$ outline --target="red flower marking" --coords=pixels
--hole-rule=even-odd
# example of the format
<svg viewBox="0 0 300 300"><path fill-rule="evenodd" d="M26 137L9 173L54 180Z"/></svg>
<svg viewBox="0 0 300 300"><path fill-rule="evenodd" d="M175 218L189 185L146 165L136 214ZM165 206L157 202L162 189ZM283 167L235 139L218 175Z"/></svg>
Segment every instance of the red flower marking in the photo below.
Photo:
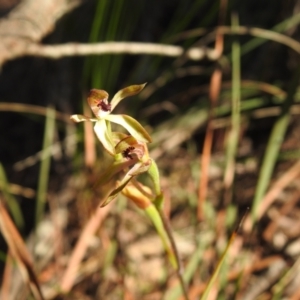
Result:
<svg viewBox="0 0 300 300"><path fill-rule="evenodd" d="M131 159L132 161L133 157L132 154L130 152L134 150L136 148L132 146L129 147L122 152L123 157L129 159Z"/></svg>
<svg viewBox="0 0 300 300"><path fill-rule="evenodd" d="M100 113L100 111L102 111L106 112L111 111L111 106L108 102L108 96L109 96L107 92L103 90L93 89L92 89L89 94L88 99L88 103L96 117L99 117Z"/></svg>
<svg viewBox="0 0 300 300"><path fill-rule="evenodd" d="M101 107L102 110L106 112L109 111L111 111L111 105L110 103L106 103L102 100L99 100L99 104L98 102L97 107Z"/></svg>

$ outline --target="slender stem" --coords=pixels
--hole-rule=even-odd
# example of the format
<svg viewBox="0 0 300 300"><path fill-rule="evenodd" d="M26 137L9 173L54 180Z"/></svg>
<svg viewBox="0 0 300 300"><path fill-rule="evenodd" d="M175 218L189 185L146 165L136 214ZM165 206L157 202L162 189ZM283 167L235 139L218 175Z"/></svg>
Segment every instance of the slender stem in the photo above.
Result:
<svg viewBox="0 0 300 300"><path fill-rule="evenodd" d="M162 208L159 208L158 210L163 223L164 227L169 239L172 249L174 253L176 262L177 262L177 266L176 273L181 285L183 294L185 299L189 300L187 285L186 284L183 277L184 271L183 267L176 244L174 238L171 228L170 223L164 212Z"/></svg>
<svg viewBox="0 0 300 300"><path fill-rule="evenodd" d="M166 216L163 209L164 197L163 193L161 189L159 171L156 162L152 159L152 163L148 173L153 182L154 188L155 194L156 192L156 197L154 201L154 204L159 214L163 224L164 230L167 235L173 252L176 265L176 273L182 288L183 294L186 300L190 300L189 299L187 288L183 277L183 273L184 273L182 264L180 259L179 254L174 238L170 224L169 220Z"/></svg>

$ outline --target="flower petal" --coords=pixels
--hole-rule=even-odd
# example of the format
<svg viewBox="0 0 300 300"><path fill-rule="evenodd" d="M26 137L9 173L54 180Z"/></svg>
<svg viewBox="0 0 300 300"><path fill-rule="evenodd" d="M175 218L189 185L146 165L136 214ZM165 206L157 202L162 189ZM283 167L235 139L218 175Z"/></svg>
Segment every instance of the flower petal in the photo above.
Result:
<svg viewBox="0 0 300 300"><path fill-rule="evenodd" d="M107 128L106 121L103 119L99 119L96 123L94 127L94 130L99 140L100 141L107 152L112 155L115 155L115 148L111 137Z"/></svg>
<svg viewBox="0 0 300 300"><path fill-rule="evenodd" d="M115 199L123 189L130 181L132 178L132 176L128 175L128 172L123 179L113 191L109 194L108 198L104 199L106 200L100 204L100 207L104 207L105 206Z"/></svg>
<svg viewBox="0 0 300 300"><path fill-rule="evenodd" d="M132 160L125 160L115 161L109 166L105 172L103 172L97 180L98 181L94 184L94 188L98 187L100 185L104 185L109 182L112 177L116 174L125 169L132 166L134 164L138 162L136 158Z"/></svg>
<svg viewBox="0 0 300 300"><path fill-rule="evenodd" d="M151 190L147 187L140 184L141 185L140 189L139 189L131 183L130 183L122 189L122 194L134 202L139 208L144 209L145 209L152 204L151 199L146 194L146 193L151 195ZM141 189L146 190L144 194L141 190Z"/></svg>
<svg viewBox="0 0 300 300"><path fill-rule="evenodd" d="M116 93L111 101L111 110L113 110L118 104L121 100L127 97L132 96L137 94L145 87L146 83L139 85L135 85L129 86L123 89L122 89Z"/></svg>
<svg viewBox="0 0 300 300"><path fill-rule="evenodd" d="M109 95L105 90L93 89L92 89L89 94L88 98L87 99L89 105L96 117L101 117L110 113L111 109L111 108L110 104L108 104L108 99Z"/></svg>
<svg viewBox="0 0 300 300"><path fill-rule="evenodd" d="M127 135L129 134L127 134L120 132L112 132L111 135L112 133L112 138L115 144L117 145L119 142L129 136Z"/></svg>
<svg viewBox="0 0 300 300"><path fill-rule="evenodd" d="M127 173L122 180L114 190L110 193L108 197L104 202L100 204L100 207L104 207L117 197L122 190L123 190L133 177L143 172L145 172L145 167L144 163L138 162L140 163L136 163Z"/></svg>
<svg viewBox="0 0 300 300"><path fill-rule="evenodd" d="M120 154L124 158L132 160L137 157L139 161L144 162L145 159L143 159L146 153L148 159L148 152L147 148L146 143L142 142L138 142L133 136L127 136L118 143L115 147L115 151L117 155Z"/></svg>
<svg viewBox="0 0 300 300"><path fill-rule="evenodd" d="M129 136L127 135L116 144L115 149L116 154L121 153L125 150L129 148L130 146L134 146L138 144L138 142L133 136Z"/></svg>
<svg viewBox="0 0 300 300"><path fill-rule="evenodd" d="M80 122L87 121L96 122L98 119L91 118L83 115L77 114L73 115L69 118L75 122Z"/></svg>
<svg viewBox="0 0 300 300"><path fill-rule="evenodd" d="M113 190L106 200L100 204L100 207L103 207L107 205L116 198L123 189L130 181L132 178L133 177L128 177L126 181L122 182L122 184L121 184L114 190Z"/></svg>
<svg viewBox="0 0 300 300"><path fill-rule="evenodd" d="M142 162L135 165L128 173L131 176L136 176L140 174L148 171L151 165L152 161L152 160L150 157L146 162Z"/></svg>
<svg viewBox="0 0 300 300"><path fill-rule="evenodd" d="M148 143L152 141L151 137L150 136L140 123L133 118L127 115L114 115L110 114L110 115L105 116L105 119L109 121L113 122L122 126L133 136L136 140Z"/></svg>

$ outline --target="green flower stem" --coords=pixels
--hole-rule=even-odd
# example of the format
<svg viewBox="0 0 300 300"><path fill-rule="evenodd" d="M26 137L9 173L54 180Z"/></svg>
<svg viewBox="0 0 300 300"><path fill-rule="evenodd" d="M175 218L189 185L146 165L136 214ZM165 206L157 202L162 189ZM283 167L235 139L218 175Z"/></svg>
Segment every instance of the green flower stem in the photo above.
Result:
<svg viewBox="0 0 300 300"><path fill-rule="evenodd" d="M151 204L145 210L146 213L151 220L154 225L156 229L156 230L161 238L164 247L168 255L170 262L175 269L177 269L178 265L174 252L171 247L171 244L169 240L169 236L166 231L160 214L155 205Z"/></svg>
<svg viewBox="0 0 300 300"><path fill-rule="evenodd" d="M173 236L169 220L166 217L162 207L158 210L158 211L164 226L164 229L167 234L173 250L173 254L175 255L176 264L177 266L176 270L177 272L177 276L180 282L181 288L182 286L182 291L186 300L190 299L189 298L186 284L183 277L184 273L184 270L180 259L178 250Z"/></svg>
<svg viewBox="0 0 300 300"><path fill-rule="evenodd" d="M164 197L164 196L160 188L159 182L159 178L157 165L156 165L153 160L152 164L156 167L152 169L151 176L152 180L153 178L154 186L156 187L155 191L159 193L154 201L154 204L156 209L159 214L160 219L163 225L164 234L166 234L172 250L172 257L176 262L176 266L174 267L176 270L178 279L179 279L185 299L189 299L186 285L183 276L184 272L179 255L179 254L173 235L169 220L166 217L163 209Z"/></svg>
<svg viewBox="0 0 300 300"><path fill-rule="evenodd" d="M162 221L164 235L166 234L169 242L168 247L172 246L171 249L166 248L168 253L172 251L172 257L168 257L173 260L177 263L173 266L176 269L178 278L180 282L185 299L189 299L185 282L183 276L183 269L175 241L172 232L169 220L166 217L163 209L164 197L163 193L161 189L159 173L159 170L155 161L152 159L151 167L149 168L148 173L151 178L153 183L156 196L154 203L156 210L159 214L160 218L160 222Z"/></svg>
<svg viewBox="0 0 300 300"><path fill-rule="evenodd" d="M162 209L158 209L155 205L152 204L146 208L145 211L153 223L157 231L161 238L166 251L168 255L170 261L172 265L176 270L178 279L179 279L181 287L182 287L182 291L186 300L189 300L188 294L185 282L183 276L183 268L180 260L179 255L174 238L172 232L169 221L166 217Z"/></svg>

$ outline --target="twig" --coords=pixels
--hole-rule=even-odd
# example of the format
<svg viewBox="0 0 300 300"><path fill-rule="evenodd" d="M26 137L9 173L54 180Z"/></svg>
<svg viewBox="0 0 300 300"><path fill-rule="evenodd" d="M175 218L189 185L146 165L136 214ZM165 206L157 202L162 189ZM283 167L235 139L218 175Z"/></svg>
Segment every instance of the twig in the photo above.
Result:
<svg viewBox="0 0 300 300"><path fill-rule="evenodd" d="M203 47L193 47L189 49L184 53L184 48L180 46L153 43L131 42L104 42L100 43L86 44L74 43L70 43L59 45L47 45L47 46L29 42L22 55L29 55L46 57L53 59L57 59L68 56L81 56L92 55L115 54L124 54L139 55L143 54L148 55L159 55L173 57L178 57L184 54L189 60L201 60L205 58L212 60L217 60L220 56L220 50ZM288 46L296 52L300 54L300 43L294 39L279 33L259 28L239 26L234 29L226 26L219 26L212 32L212 36L217 36L225 34L230 35L234 34L239 35L250 35L274 41Z"/></svg>
<svg viewBox="0 0 300 300"><path fill-rule="evenodd" d="M29 44L23 55L41 56L53 59L57 59L68 56L81 56L92 55L115 54L147 55L159 55L171 57L178 57L184 54L188 58L192 60L201 60L205 58L213 60L216 60L218 57L217 53L212 49L204 47L192 47L185 52L184 48L180 46L153 43L133 42L103 42L101 43L84 44L74 43L69 43L61 45L54 45L48 46L35 44L33 43Z"/></svg>
<svg viewBox="0 0 300 300"><path fill-rule="evenodd" d="M7 17L0 20L0 34L1 38L0 49L0 67L5 62L16 58L22 56L26 53L28 47L31 43L35 43L39 41L48 34L55 28L55 24L57 20L81 2L78 0L45 0L41 1L31 0L23 0L20 4L13 9Z"/></svg>
<svg viewBox="0 0 300 300"><path fill-rule="evenodd" d="M25 0L14 9L10 13L7 18L0 20L0 34L1 38L0 51L0 66L6 62L22 56L26 56L31 55L56 59L68 56L77 56L111 54L119 54L124 53L134 55L140 54L155 55L159 55L173 57L178 57L184 54L188 59L195 60L200 60L206 58L212 60L218 60L220 52L213 49L203 47L191 48L186 51L181 46L155 44L151 43L113 42L109 42L93 44L85 44L71 43L60 45L49 45L45 46L37 43L53 30L55 24L58 19L76 6L80 4L81 0L49 0L45 1ZM214 38L215 35L230 34L251 35L281 43L300 53L300 43L297 41L285 35L272 31L259 28L241 26L233 30L229 27L223 26L219 26L210 35ZM203 29L197 29L192 31L182 33L181 36L196 35L203 34Z"/></svg>

